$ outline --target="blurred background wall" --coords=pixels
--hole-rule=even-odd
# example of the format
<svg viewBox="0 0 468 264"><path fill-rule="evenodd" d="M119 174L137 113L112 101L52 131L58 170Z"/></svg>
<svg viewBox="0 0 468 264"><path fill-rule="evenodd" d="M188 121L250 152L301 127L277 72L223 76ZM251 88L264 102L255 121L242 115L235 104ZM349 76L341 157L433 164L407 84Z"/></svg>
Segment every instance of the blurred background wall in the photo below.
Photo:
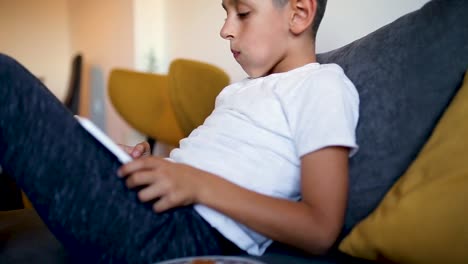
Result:
<svg viewBox="0 0 468 264"><path fill-rule="evenodd" d="M106 88L108 75L112 68L119 67L164 73L173 59L180 57L205 61L221 67L230 75L232 81L237 81L246 77L242 70L233 59L229 49L229 43L218 36L226 14L221 7L221 0L43 0L39 1L27 0L0 0L0 52L11 55L21 62L37 76L43 78L44 82L57 97L62 100L66 93L72 56L78 52L82 52L84 59L83 85L81 113L87 116L100 115L104 118L102 127L115 141L128 144L135 143L144 138L131 129L119 118L108 101ZM361 0L357 1L341 0L329 0L326 14L317 37L317 52L324 52L340 47L367 34L405 14L421 7L427 0Z"/></svg>

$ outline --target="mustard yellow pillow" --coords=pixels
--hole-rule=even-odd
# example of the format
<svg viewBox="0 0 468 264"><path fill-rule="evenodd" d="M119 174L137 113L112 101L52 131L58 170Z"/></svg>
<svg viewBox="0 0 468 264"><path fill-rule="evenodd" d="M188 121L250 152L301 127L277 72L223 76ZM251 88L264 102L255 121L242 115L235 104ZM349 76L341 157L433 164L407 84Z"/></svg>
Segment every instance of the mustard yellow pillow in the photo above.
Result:
<svg viewBox="0 0 468 264"><path fill-rule="evenodd" d="M367 218L360 222L340 244L339 249L347 254L362 258L373 260L384 260L397 263L468 263L468 71L462 86L439 122L430 138L416 159L405 173L388 192L380 204Z"/></svg>

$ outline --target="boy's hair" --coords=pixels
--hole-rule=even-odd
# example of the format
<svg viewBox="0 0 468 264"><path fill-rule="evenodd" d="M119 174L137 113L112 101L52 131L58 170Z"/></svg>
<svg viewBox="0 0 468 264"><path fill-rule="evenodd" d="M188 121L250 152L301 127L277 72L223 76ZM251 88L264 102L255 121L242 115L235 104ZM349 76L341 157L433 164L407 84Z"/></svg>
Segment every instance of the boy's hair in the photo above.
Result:
<svg viewBox="0 0 468 264"><path fill-rule="evenodd" d="M312 23L312 30L313 38L315 39L318 29L324 15L327 3L327 0L316 0L317 4L317 8L316 13L314 19ZM290 1L288 0L273 0L273 3L278 6L282 7Z"/></svg>

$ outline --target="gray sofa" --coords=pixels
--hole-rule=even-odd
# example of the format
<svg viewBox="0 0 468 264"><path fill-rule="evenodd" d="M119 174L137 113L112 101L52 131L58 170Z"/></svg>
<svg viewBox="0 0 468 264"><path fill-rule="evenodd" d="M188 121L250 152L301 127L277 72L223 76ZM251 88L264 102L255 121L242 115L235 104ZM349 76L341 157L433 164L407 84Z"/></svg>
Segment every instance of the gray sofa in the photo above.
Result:
<svg viewBox="0 0 468 264"><path fill-rule="evenodd" d="M351 159L350 176L350 194L344 229L340 239L347 235L354 226L376 208L382 198L396 180L404 173L428 138L437 122L461 84L464 73L468 68L468 0L433 0L417 11L410 13L364 37L336 50L318 56L320 62L325 63L334 62L342 66L359 91L361 100L360 111L360 121L357 131L358 142L360 146L360 152ZM0 213L0 263L69 263L71 260L59 243L48 230L34 211L25 209ZM317 257L307 256L278 244L274 244L260 260L269 263L366 263L366 260L356 259L335 251L326 256Z"/></svg>

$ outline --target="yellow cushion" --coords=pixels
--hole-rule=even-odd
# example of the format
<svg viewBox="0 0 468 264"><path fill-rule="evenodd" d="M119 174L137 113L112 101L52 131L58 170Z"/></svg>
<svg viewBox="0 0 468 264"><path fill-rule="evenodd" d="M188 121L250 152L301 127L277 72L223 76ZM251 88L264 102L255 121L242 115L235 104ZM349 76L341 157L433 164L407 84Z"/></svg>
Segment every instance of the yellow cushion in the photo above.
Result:
<svg viewBox="0 0 468 264"><path fill-rule="evenodd" d="M225 72L216 66L198 61L182 59L172 61L168 75L138 72L131 70L115 69L110 73L108 88L111 101L116 110L128 124L140 132L153 138L159 142L163 142L173 146L178 146L180 140L190 134L192 130L201 125L207 116L213 111L216 97L223 88L229 84L229 77Z"/></svg>
<svg viewBox="0 0 468 264"><path fill-rule="evenodd" d="M25 209L33 208L32 204L24 192L21 192L23 205Z"/></svg>
<svg viewBox="0 0 468 264"><path fill-rule="evenodd" d="M339 246L339 250L354 256L374 260L387 260L397 263L468 263L468 73L467 71L463 85L437 125L431 137L408 170L396 183L386 195L381 203L369 216L358 224Z"/></svg>
<svg viewBox="0 0 468 264"><path fill-rule="evenodd" d="M206 118L210 115L214 108L216 98L223 88L229 84L229 76L221 69L216 66L198 61L183 59L176 59L171 63L169 71L169 93L176 117L184 136L188 136L193 130L203 123Z"/></svg>
<svg viewBox="0 0 468 264"><path fill-rule="evenodd" d="M110 99L116 110L131 126L140 132L157 140L174 146L178 146L179 140L184 137L183 132L176 120L176 116L169 97L169 93L168 76L150 73L137 72L131 70L115 69L110 73L108 88Z"/></svg>

